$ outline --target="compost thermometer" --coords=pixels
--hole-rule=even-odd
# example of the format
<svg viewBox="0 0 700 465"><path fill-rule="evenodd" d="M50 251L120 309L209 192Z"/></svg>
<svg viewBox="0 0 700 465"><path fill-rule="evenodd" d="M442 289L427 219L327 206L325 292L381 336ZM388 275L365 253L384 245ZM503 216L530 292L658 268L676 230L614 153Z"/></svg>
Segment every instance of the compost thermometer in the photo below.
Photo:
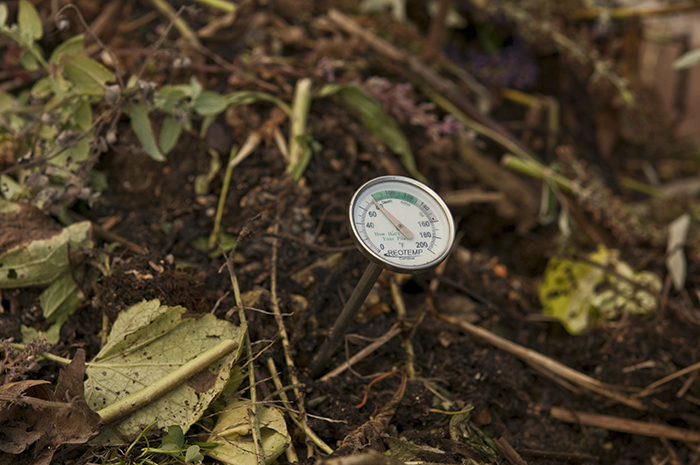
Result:
<svg viewBox="0 0 700 465"><path fill-rule="evenodd" d="M435 267L447 257L453 244L455 232L453 219L444 201L432 190L420 182L401 176L383 176L369 181L359 188L351 199L349 209L349 221L351 236L359 250L369 259L370 263L334 325L329 336L312 362L310 368L312 376L318 375L341 341L345 332L383 269L404 273L415 273Z"/></svg>

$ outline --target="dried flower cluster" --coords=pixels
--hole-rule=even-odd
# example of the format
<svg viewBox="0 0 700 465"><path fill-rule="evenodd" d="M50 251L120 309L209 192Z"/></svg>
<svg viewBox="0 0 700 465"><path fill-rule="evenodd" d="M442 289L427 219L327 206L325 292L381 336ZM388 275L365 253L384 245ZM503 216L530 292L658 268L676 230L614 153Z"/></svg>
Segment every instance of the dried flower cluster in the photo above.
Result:
<svg viewBox="0 0 700 465"><path fill-rule="evenodd" d="M641 228L637 218L627 213L623 207L623 202L619 197L613 194L611 190L603 185L601 181L590 173L585 162L577 159L572 146L559 146L556 153L564 173L580 187L576 190L576 203L589 214L595 222L610 231L620 244L633 244L641 241Z"/></svg>
<svg viewBox="0 0 700 465"><path fill-rule="evenodd" d="M427 136L433 140L436 140L443 136L464 135L465 130L462 124L452 115L447 115L441 119L435 114L435 104L427 102L416 103L416 97L412 95L413 89L411 83L395 84L386 79L374 76L367 79L364 83L364 88L380 101L386 113L391 113L401 125L407 123L424 128Z"/></svg>
<svg viewBox="0 0 700 465"><path fill-rule="evenodd" d="M36 360L38 355L47 351L51 346L40 337L29 342L23 350L18 350L11 346L12 339L6 339L2 341L4 356L0 365L0 374L4 374L4 380L1 384L5 384L25 379L27 378L27 373L38 370L39 366Z"/></svg>

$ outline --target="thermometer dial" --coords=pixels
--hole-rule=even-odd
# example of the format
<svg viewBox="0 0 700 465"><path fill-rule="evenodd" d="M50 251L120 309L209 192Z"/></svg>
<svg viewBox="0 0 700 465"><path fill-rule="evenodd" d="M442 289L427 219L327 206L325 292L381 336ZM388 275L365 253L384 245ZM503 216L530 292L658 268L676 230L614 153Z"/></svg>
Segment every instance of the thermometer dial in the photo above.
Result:
<svg viewBox="0 0 700 465"><path fill-rule="evenodd" d="M350 203L349 219L353 238L360 251L368 258L383 268L399 272L411 273L428 269L437 265L448 255L454 240L454 223L448 208L438 195L420 182L402 176L383 176L369 181L357 190Z"/></svg>

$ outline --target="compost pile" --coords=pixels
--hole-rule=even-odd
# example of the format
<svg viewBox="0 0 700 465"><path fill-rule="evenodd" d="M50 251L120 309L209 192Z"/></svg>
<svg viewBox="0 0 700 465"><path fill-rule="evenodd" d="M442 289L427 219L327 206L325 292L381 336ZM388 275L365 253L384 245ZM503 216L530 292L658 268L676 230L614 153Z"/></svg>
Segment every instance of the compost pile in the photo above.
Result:
<svg viewBox="0 0 700 465"><path fill-rule="evenodd" d="M674 136L678 117L667 116L653 91L642 83L639 60L645 25L638 10L593 9L587 2L514 1L310 2L303 0L220 2L139 2L82 0L67 8L65 2L23 1L2 8L0 123L0 338L4 341L0 369L0 463L197 463L342 463L346 455L361 463L536 464L690 464L700 462L699 233L697 227L697 148ZM451 255L437 268L414 276L384 271L322 375L312 379L308 367L369 262L352 243L347 221L348 203L358 186L381 175L404 175L424 182L442 196L455 218L456 238ZM150 401L129 421L106 408L150 383L150 366L183 365L225 340L235 341L224 356L177 389L191 389L191 400ZM135 365L124 388L113 388L106 367ZM661 17L685 7L678 5L644 14ZM211 444L232 443L233 460ZM221 424L237 432L224 436Z"/></svg>

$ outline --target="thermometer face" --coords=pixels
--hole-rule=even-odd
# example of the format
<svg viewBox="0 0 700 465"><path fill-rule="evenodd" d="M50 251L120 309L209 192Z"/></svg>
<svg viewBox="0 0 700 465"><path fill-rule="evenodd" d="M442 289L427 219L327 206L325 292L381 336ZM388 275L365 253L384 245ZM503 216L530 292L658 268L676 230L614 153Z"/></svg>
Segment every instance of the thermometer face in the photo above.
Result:
<svg viewBox="0 0 700 465"><path fill-rule="evenodd" d="M437 265L446 257L450 250L454 239L454 224L448 208L437 194L421 183L409 178L397 176L383 176L370 181L360 187L351 200L349 213L351 230L356 245L366 257L386 269L394 271L411 273L428 269Z"/></svg>

